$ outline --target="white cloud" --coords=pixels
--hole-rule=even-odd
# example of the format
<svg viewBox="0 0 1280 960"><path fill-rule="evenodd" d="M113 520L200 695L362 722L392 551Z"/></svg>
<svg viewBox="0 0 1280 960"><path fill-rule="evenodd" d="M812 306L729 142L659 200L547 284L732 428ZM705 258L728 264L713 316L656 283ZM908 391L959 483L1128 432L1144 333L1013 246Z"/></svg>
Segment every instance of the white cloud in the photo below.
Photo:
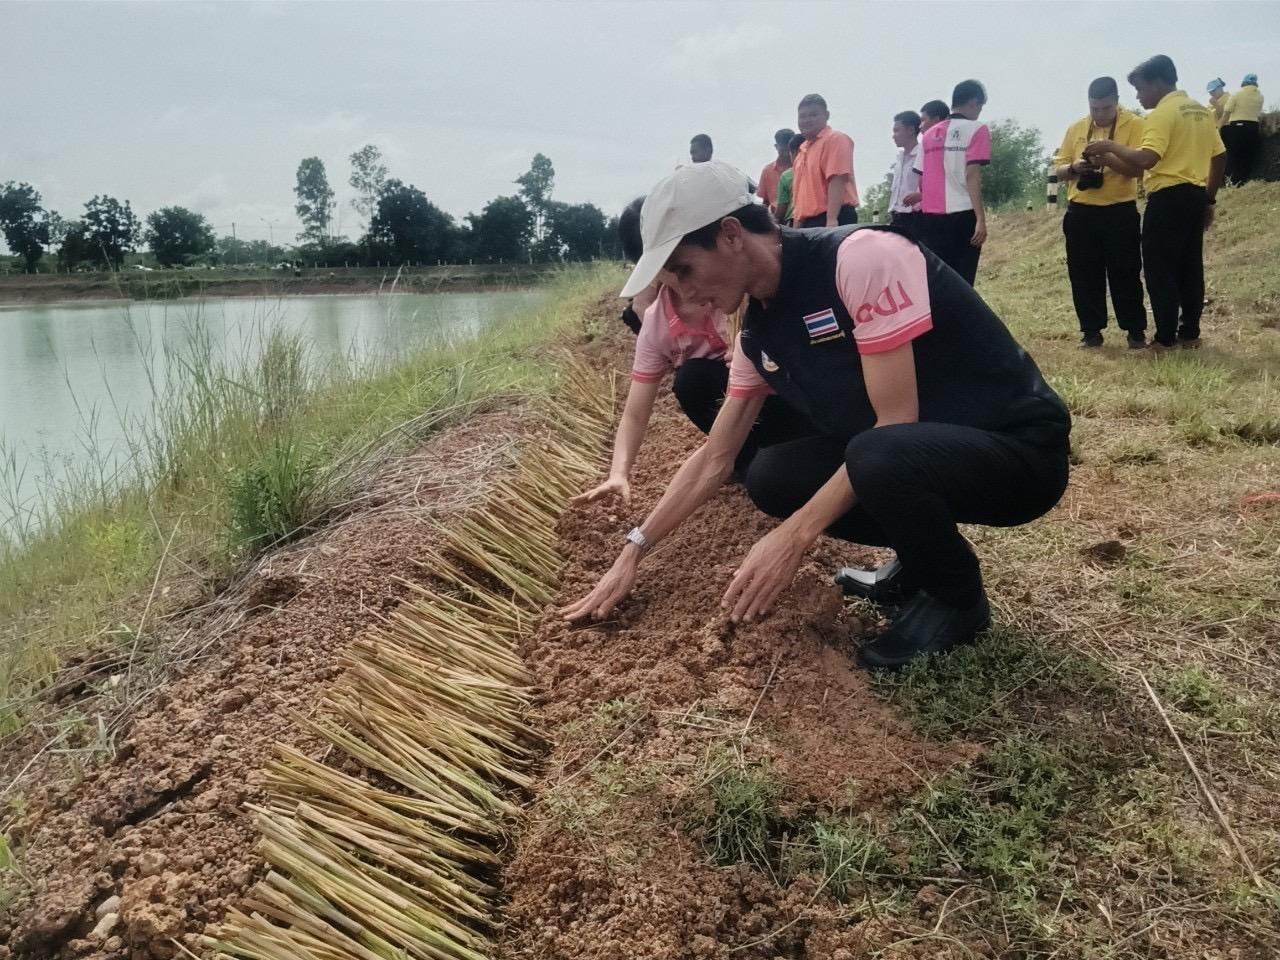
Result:
<svg viewBox="0 0 1280 960"><path fill-rule="evenodd" d="M731 26L720 25L702 32L678 37L662 59L663 67L681 76L703 80L711 78L722 64L779 43L779 34L776 27L757 21L747 21Z"/></svg>

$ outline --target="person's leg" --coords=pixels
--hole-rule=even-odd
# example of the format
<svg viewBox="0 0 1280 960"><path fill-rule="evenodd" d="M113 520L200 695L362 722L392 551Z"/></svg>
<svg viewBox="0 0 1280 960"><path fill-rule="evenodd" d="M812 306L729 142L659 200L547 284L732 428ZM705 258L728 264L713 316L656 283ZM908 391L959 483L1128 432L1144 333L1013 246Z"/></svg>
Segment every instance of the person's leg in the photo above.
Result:
<svg viewBox="0 0 1280 960"><path fill-rule="evenodd" d="M691 422L704 434L709 433L727 390L728 367L722 358L696 358L685 361L675 372L673 390L679 405Z"/></svg>
<svg viewBox="0 0 1280 960"><path fill-rule="evenodd" d="M1178 227L1176 203L1164 195L1177 188L1167 188L1150 195L1141 229L1144 274L1155 328L1154 342L1167 347L1176 345L1180 298L1178 271L1180 264L1180 241L1174 234Z"/></svg>
<svg viewBox="0 0 1280 960"><path fill-rule="evenodd" d="M1144 339L1147 322L1141 279L1141 249L1140 218L1135 204L1119 204L1108 209L1106 228L1102 232L1101 240L1104 245L1106 270L1117 326L1126 331L1131 342Z"/></svg>
<svg viewBox="0 0 1280 960"><path fill-rule="evenodd" d="M804 506L823 485L844 466L847 441L818 435L814 435L765 447L759 450L746 474L746 490L756 507L766 514L781 519L788 517ZM826 533L839 539L875 546L887 546L886 535L870 519L860 505L856 507L829 527Z"/></svg>
<svg viewBox="0 0 1280 960"><path fill-rule="evenodd" d="M1259 122L1244 122L1237 128L1236 147L1239 157L1239 165L1237 171L1237 182L1243 184L1253 179L1262 142L1260 126Z"/></svg>
<svg viewBox="0 0 1280 960"><path fill-rule="evenodd" d="M858 223L858 209L856 206L845 204L839 210L837 221L838 225L853 225Z"/></svg>
<svg viewBox="0 0 1280 960"><path fill-rule="evenodd" d="M1226 151L1226 164L1224 172L1224 185L1235 185L1235 170L1238 159L1235 141L1236 127L1230 123L1219 129L1219 133Z"/></svg>
<svg viewBox="0 0 1280 960"><path fill-rule="evenodd" d="M971 242L976 225L976 213L971 211L953 214L954 220L952 241L954 262L953 266L970 285L974 285L982 247L974 246Z"/></svg>
<svg viewBox="0 0 1280 960"><path fill-rule="evenodd" d="M804 218L796 225L801 228L805 228L824 227L826 222L825 213L813 216Z"/></svg>
<svg viewBox="0 0 1280 960"><path fill-rule="evenodd" d="M1100 337L1107 323L1106 302L1106 276L1107 262L1099 234L1106 231L1098 229L1099 216L1096 211L1079 204L1070 204L1064 216L1063 224L1069 280L1080 331L1088 343L1090 337Z"/></svg>
<svg viewBox="0 0 1280 960"><path fill-rule="evenodd" d="M1207 198L1204 189L1188 185L1184 187L1171 188L1180 192L1179 203L1180 248L1181 262L1178 273L1181 316L1177 335L1180 342L1198 344L1205 291L1203 257L1204 217Z"/></svg>

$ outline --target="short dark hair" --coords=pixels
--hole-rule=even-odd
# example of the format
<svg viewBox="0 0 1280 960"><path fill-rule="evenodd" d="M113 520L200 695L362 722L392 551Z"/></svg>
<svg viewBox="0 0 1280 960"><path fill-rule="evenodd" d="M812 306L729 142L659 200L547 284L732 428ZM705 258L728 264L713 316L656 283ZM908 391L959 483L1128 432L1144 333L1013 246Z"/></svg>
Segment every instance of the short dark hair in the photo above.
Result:
<svg viewBox="0 0 1280 960"><path fill-rule="evenodd" d="M1115 78L1104 76L1095 79L1089 84L1088 93L1088 99L1101 99L1119 96L1118 86Z"/></svg>
<svg viewBox="0 0 1280 960"><path fill-rule="evenodd" d="M973 79L968 79L957 84L953 90L952 101L952 106L959 106L975 100L984 105L987 101L986 89L980 81Z"/></svg>
<svg viewBox="0 0 1280 960"><path fill-rule="evenodd" d="M943 100L936 99L928 102L923 105L920 111L921 114L936 120L946 119L950 115L950 110L947 104Z"/></svg>
<svg viewBox="0 0 1280 960"><path fill-rule="evenodd" d="M815 92L804 96L800 101L797 109L815 105L826 111L828 110L827 103L823 97Z"/></svg>
<svg viewBox="0 0 1280 960"><path fill-rule="evenodd" d="M796 133L792 136L788 144L789 150L794 153L798 151L805 141L804 135Z"/></svg>
<svg viewBox="0 0 1280 960"><path fill-rule="evenodd" d="M618 220L618 229L624 258L631 263L637 263L643 253L643 244L641 232L641 211L646 196L640 196L631 201L624 209Z"/></svg>
<svg viewBox="0 0 1280 960"><path fill-rule="evenodd" d="M902 125L912 127L918 134L921 124L921 117L914 111L907 110L896 114L893 119L895 123L901 123Z"/></svg>
<svg viewBox="0 0 1280 960"><path fill-rule="evenodd" d="M782 128L775 131L774 141L775 145L789 145L792 138L796 135L794 131L789 128Z"/></svg>
<svg viewBox="0 0 1280 960"><path fill-rule="evenodd" d="M710 136L704 133L700 133L695 135L691 138L690 145L699 144L704 145L709 148L712 148L712 142Z"/></svg>
<svg viewBox="0 0 1280 960"><path fill-rule="evenodd" d="M757 234L769 233L778 226L767 206L761 203L753 203L737 209L725 216L736 218L747 232ZM680 244L691 244L708 249L714 249L724 217L684 236Z"/></svg>
<svg viewBox="0 0 1280 960"><path fill-rule="evenodd" d="M1129 74L1127 78L1128 82L1132 84L1137 80L1142 80L1147 82L1160 81L1172 86L1177 84L1177 72L1174 63L1167 55L1160 54L1151 57L1136 66Z"/></svg>

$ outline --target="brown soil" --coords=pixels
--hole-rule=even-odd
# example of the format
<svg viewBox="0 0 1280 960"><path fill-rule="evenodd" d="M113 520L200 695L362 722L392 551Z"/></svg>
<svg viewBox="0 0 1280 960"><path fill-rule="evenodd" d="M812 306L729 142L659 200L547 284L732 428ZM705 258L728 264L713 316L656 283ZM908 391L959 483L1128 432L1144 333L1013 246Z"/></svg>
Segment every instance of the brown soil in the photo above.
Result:
<svg viewBox="0 0 1280 960"><path fill-rule="evenodd" d="M528 644L527 659L542 689L541 720L557 739L504 879L510 902L501 956L508 958L745 957L801 956L849 960L904 937L872 921L848 922L812 876L783 887L754 866L713 866L702 847L695 822L706 807L707 756L716 749L736 749L782 784L783 814L872 810L920 787L922 780L975 755L971 745L924 742L871 693L865 675L852 666L848 652L870 625L843 607L829 572L841 562L874 560L872 553L825 540L772 615L758 625L734 626L719 612L719 601L736 563L773 522L757 512L739 487L729 487L655 551L632 598L605 624L570 628L551 615ZM569 512L561 524L567 564L561 596L567 601L585 592L612 561L623 533L651 509L676 465L701 438L664 399L640 459L631 509L597 504Z"/></svg>
<svg viewBox="0 0 1280 960"><path fill-rule="evenodd" d="M318 744L297 726L338 671L337 658L354 638L401 601L408 589L394 578L423 582L428 574L413 562L436 539L428 517L446 517L483 497L488 476L523 427L518 411L500 410L481 414L438 436L416 454L387 464L373 479L357 510L335 525L266 559L227 599L236 627L221 633L227 615L197 627L209 633L204 654L157 691L140 709L111 761L70 782L62 765L35 766L11 834L30 885L0 917L0 958L168 959L178 953L174 943L218 920L260 871L254 831L242 805L263 800L261 770L277 741L313 753ZM12 766L22 766L21 744L7 744Z"/></svg>

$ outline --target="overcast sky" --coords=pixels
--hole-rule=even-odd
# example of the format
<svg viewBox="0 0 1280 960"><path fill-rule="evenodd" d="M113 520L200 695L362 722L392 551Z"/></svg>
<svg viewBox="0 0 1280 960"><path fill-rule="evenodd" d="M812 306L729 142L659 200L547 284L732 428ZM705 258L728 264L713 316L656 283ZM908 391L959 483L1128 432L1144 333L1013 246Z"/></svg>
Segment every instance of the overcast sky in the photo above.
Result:
<svg viewBox="0 0 1280 960"><path fill-rule="evenodd" d="M809 91L827 97L834 126L855 138L856 180L867 187L881 178L894 153L889 137L892 113L949 95L955 81L972 76L984 81L991 97L984 119L1014 118L1040 129L1055 147L1068 123L1084 113L1086 84L1101 73L1120 78L1124 103L1135 103L1123 77L1138 60L1158 51L1173 56L1183 86L1203 100L1205 82L1220 73L1233 91L1244 72L1257 72L1270 103L1280 103L1280 3L930 3L522 2L132 3L0 3L0 180L30 181L67 218L98 192L129 200L139 216L173 203L199 210L223 233L261 239L291 240L298 228L292 191L299 159L319 155L341 200L341 230L355 237L360 227L350 206L348 154L368 142L382 148L392 175L417 186L442 208L459 217L508 192L535 152L548 154L556 168L555 197L566 202L593 201L611 214L685 160L691 134L710 133L717 156L755 175L772 156L772 131L794 124L796 102Z"/></svg>

